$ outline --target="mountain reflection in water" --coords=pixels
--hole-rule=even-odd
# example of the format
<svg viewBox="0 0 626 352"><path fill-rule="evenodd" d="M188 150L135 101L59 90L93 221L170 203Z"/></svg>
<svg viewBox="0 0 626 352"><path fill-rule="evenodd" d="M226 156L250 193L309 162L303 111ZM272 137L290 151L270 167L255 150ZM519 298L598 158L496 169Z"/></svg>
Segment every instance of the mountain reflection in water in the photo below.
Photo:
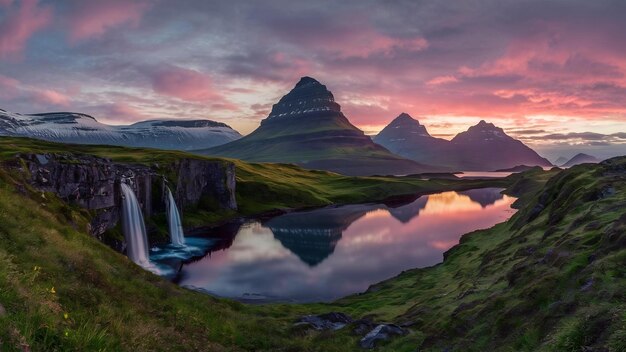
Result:
<svg viewBox="0 0 626 352"><path fill-rule="evenodd" d="M490 227L509 218L515 211L509 207L515 199L501 194L501 189L488 188L459 192L445 192L421 197L408 204L397 206L370 204L339 206L285 214L262 222L250 221L231 228L234 235L232 242L226 241L204 258L184 265L176 281L181 285L222 296L249 301L295 301L299 302L328 301L366 290L370 285L394 276L407 269L433 265L441 261L446 250L458 243L460 236L471 231Z"/></svg>

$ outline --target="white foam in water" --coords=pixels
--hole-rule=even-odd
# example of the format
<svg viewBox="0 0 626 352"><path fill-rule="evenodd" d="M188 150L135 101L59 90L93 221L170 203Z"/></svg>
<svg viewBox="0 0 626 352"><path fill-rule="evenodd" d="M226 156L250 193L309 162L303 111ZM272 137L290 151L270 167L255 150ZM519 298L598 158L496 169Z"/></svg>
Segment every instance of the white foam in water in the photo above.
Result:
<svg viewBox="0 0 626 352"><path fill-rule="evenodd" d="M186 243L183 247L170 244L163 246L157 246L151 249L150 259L154 261L160 261L168 259L173 259L186 260L198 256L204 255L209 248L217 241L217 240L205 238L190 237L186 239Z"/></svg>
<svg viewBox="0 0 626 352"><path fill-rule="evenodd" d="M171 244L175 246L185 246L185 239L180 216L176 203L171 190L167 187L168 196L167 205L167 217L169 226L169 230L171 239Z"/></svg>

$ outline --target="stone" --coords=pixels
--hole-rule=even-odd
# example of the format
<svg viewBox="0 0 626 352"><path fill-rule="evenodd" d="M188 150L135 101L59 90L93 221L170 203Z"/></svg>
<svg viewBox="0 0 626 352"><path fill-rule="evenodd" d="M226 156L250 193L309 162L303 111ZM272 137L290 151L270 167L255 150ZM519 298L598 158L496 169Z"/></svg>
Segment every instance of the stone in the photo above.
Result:
<svg viewBox="0 0 626 352"><path fill-rule="evenodd" d="M307 315L300 318L294 325L296 327L309 326L316 330L320 331L325 330L331 330L335 331L341 329L353 321L350 317L343 313L337 312L331 312L327 313L318 315Z"/></svg>
<svg viewBox="0 0 626 352"><path fill-rule="evenodd" d="M360 319L358 320L353 322L353 332L357 335L363 336L365 335L377 326L378 325L369 319Z"/></svg>
<svg viewBox="0 0 626 352"><path fill-rule="evenodd" d="M393 324L379 324L364 337L360 341L359 343L362 348L369 349L374 348L377 342L391 339L394 336L399 336L407 334L407 330L404 329L397 325Z"/></svg>
<svg viewBox="0 0 626 352"><path fill-rule="evenodd" d="M177 174L177 179L171 180L169 185L180 208L193 207L210 198L215 200L214 204L220 209L237 210L235 192L235 169L233 163L225 161L181 158L156 170L146 165L114 162L109 159L83 154L51 154L21 154L15 159L2 165L23 172L32 186L41 191L54 193L65 202L89 210L92 215L89 230L90 234L119 251L123 251L126 245L123 241L103 239L103 233L119 224L121 203L120 182L124 179L131 179L130 185L137 197L145 217L149 217L156 213L165 211L164 192L164 176L158 173L165 169L168 174Z"/></svg>

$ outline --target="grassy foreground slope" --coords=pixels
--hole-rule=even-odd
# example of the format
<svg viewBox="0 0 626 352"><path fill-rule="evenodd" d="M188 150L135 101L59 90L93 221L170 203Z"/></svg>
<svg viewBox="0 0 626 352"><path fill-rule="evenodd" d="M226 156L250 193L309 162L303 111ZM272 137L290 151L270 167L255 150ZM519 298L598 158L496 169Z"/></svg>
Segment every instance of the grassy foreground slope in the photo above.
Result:
<svg viewBox="0 0 626 352"><path fill-rule="evenodd" d="M28 185L20 173L2 168L0 172L0 351L89 351L96 350L119 351L189 350L228 351L266 350L303 351L340 351L346 348L331 340L321 343L315 338L292 339L290 327L296 316L326 309L324 305L299 306L295 305L249 306L185 290L142 270L125 257L87 235L88 212L65 204L52 194L39 192ZM250 214L277 209L375 200L410 193L435 191L443 189L483 186L481 181L464 182L455 180L428 182L413 178L374 177L366 178L347 177L326 172L307 171L293 165L249 164L233 160L237 169L237 196L241 214ZM78 153L91 154L121 162L165 165L181 158L204 158L184 153L115 147L66 145L19 138L0 138L0 162L15 158L18 153ZM238 214L203 214L198 210L195 219L205 225L207 220L219 220Z"/></svg>
<svg viewBox="0 0 626 352"><path fill-rule="evenodd" d="M556 174L541 188L537 182L538 171L527 172L513 187L526 193L517 203L523 207L509 221L489 229L464 235L460 244L447 252L443 263L434 267L408 271L394 278L371 287L368 293L346 298L337 302L337 308L357 316L365 314L411 326L411 334L386 346L391 351L430 351L626 351L626 158L616 158L598 165L580 165Z"/></svg>
<svg viewBox="0 0 626 352"><path fill-rule="evenodd" d="M519 211L509 222L463 236L461 244L449 251L443 264L429 268L412 270L372 287L367 293L348 297L332 304L250 306L185 290L143 271L124 257L86 234L87 213L64 204L50 194L43 194L23 185L18 175L0 169L0 351L9 351L319 351L359 351L351 326L335 332L304 332L291 328L296 317L304 314L340 311L361 318L405 324L411 333L379 346L380 351L485 351L626 351L626 157L595 165L582 165L562 172L533 170L512 178L509 190L521 194ZM291 166L237 163L238 181L246 183L238 195L242 209L266 210L295 205L320 205L335 201L358 201L372 192L385 197L425 182L388 178L351 178L325 173L315 175ZM72 151L109 156L119 161L162 162L179 154L160 151L71 146ZM46 152L69 150L61 145L0 138L0 159L12 157L18 150ZM265 196L278 197L270 207L262 203ZM458 187L461 181L437 181L449 186ZM252 196L248 193L262 187L268 188ZM295 193L292 184L305 193Z"/></svg>

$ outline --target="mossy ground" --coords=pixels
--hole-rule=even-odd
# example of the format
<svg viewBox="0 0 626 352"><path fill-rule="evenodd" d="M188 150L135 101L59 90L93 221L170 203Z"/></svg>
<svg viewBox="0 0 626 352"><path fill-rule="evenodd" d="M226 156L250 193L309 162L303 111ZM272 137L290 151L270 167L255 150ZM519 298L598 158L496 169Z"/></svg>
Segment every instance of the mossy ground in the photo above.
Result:
<svg viewBox="0 0 626 352"><path fill-rule="evenodd" d="M331 304L251 306L188 291L146 272L121 255L86 234L89 213L64 204L53 196L22 187L19 175L0 170L0 304L8 311L0 319L0 351L71 351L193 351L356 351L358 338L347 327L337 332L304 332L291 329L297 315L341 310L357 318L368 316L376 320L409 324L409 334L378 347L381 351L449 350L468 351L580 351L584 348L626 351L626 158L598 166L583 165L563 172L532 171L512 180L522 195L519 212L508 222L463 236L461 243L447 253L445 263L429 268L411 270L377 285L364 294L348 297ZM435 190L439 187L462 187L460 181L440 181L435 185L424 181L388 178L350 178L333 174L309 172L289 165L237 164L238 181L245 184L237 194L243 211L262 211L276 208L359 201L370 195L383 198L409 190ZM75 147L79 150L130 162L161 162L178 157L183 153L102 147ZM56 145L30 141L0 140L0 158L12 158L17 150L47 152ZM266 187L253 195L247 194L259 187ZM267 206L263 198L275 201Z"/></svg>

